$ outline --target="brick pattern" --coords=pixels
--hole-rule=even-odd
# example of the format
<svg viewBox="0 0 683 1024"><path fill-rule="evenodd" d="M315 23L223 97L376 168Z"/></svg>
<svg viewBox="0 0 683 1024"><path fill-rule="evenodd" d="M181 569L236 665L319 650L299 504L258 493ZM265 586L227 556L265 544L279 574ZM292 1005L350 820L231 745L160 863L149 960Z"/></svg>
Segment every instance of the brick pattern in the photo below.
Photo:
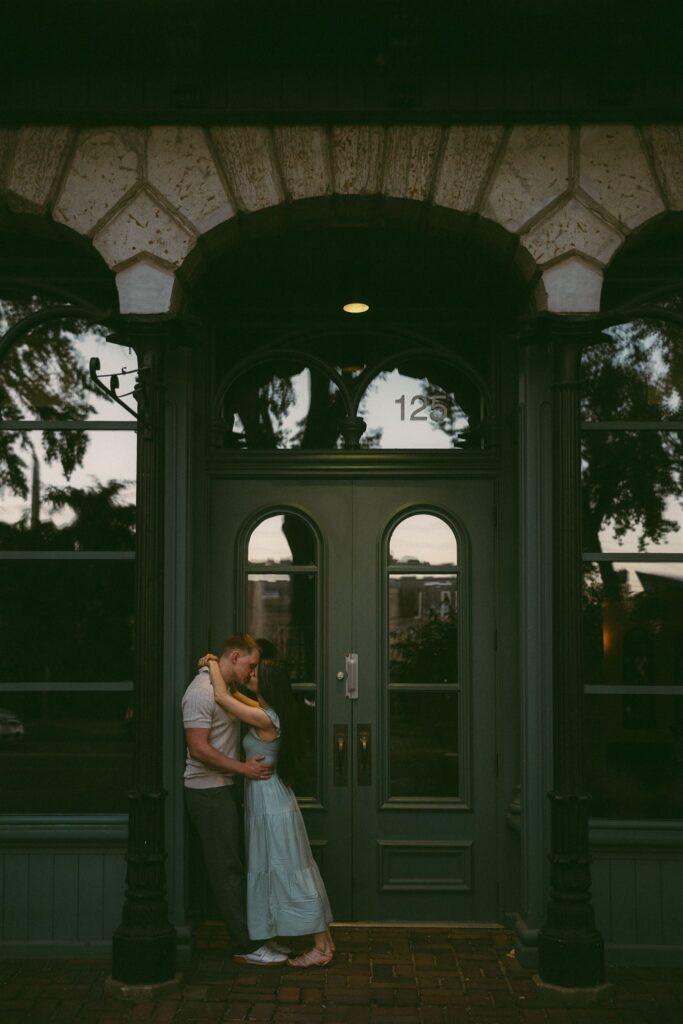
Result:
<svg viewBox="0 0 683 1024"><path fill-rule="evenodd" d="M183 966L185 981L181 993L155 1002L132 1004L104 995L104 981L110 967L106 961L0 961L0 1024L179 1024L183 1022L268 1022L292 1024L563 1024L683 1024L683 969L669 970L612 968L609 976L615 987L608 1003L595 1009L563 1005L535 987L531 972L520 967L511 953L512 937L505 929L351 928L336 927L334 933L338 951L333 964L324 969L258 968L237 967L222 954L223 936L218 929L203 929L201 946L192 962Z"/></svg>

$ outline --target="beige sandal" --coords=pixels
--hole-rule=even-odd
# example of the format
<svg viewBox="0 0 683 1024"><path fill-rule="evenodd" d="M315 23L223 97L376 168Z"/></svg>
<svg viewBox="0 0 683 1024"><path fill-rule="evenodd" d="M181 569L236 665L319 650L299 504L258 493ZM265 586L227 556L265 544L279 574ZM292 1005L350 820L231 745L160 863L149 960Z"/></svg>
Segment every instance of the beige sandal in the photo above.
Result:
<svg viewBox="0 0 683 1024"><path fill-rule="evenodd" d="M326 966L333 960L333 951L328 954L321 951L314 947L310 950L288 961L289 966L304 969L316 966Z"/></svg>

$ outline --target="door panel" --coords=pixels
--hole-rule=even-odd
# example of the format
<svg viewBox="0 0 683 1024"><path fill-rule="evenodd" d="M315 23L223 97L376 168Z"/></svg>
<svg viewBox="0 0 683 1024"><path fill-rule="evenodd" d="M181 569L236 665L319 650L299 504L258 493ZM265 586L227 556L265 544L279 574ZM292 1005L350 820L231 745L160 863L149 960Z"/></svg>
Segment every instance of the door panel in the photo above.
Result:
<svg viewBox="0 0 683 1024"><path fill-rule="evenodd" d="M291 662L314 664L313 672L295 669L295 690L310 727L302 742L317 771L317 793L298 792L315 854L319 857L337 919L495 919L494 707L492 482L488 481L271 481L214 482L212 504L212 641L234 628L274 630ZM313 562L304 540L285 547L252 544L251 565L247 558L249 533L263 517L284 514L290 538L310 523L315 538ZM293 639L293 607L314 607L315 656L303 656ZM349 696L348 654L358 655L358 694ZM429 550L447 553L448 565L429 561ZM403 524L390 552L389 537L398 520ZM436 517L407 522L406 514ZM293 547L306 556L292 557Z"/></svg>

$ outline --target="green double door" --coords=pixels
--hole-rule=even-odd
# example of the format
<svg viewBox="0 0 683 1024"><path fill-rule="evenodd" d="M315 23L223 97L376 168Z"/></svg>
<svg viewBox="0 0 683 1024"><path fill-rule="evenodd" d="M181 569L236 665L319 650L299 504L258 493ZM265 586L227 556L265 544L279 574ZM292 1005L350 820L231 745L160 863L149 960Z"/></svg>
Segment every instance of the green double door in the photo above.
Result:
<svg viewBox="0 0 683 1024"><path fill-rule="evenodd" d="M496 894L494 567L493 484L488 480L243 480L213 480L211 509L212 643L235 625L273 642L291 667L300 721L300 767L296 789L337 920L496 920L499 913Z"/></svg>

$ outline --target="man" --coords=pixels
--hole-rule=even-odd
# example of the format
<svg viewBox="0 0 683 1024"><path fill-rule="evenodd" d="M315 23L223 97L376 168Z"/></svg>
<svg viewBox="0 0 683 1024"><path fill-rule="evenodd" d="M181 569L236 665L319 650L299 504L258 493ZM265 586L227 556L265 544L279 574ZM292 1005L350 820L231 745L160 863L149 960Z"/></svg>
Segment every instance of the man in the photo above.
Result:
<svg viewBox="0 0 683 1024"><path fill-rule="evenodd" d="M272 775L272 766L263 763L264 757L258 756L244 762L239 760L239 723L215 703L208 669L200 669L183 696L182 706L187 748L186 766L184 774L187 811L199 835L206 867L220 914L230 933L237 962L266 966L286 962L287 955L268 943L261 945L250 940L246 923L245 878L239 847L239 813L235 797L235 775L240 774L252 779L266 779ZM228 686L245 685L258 666L260 654L255 638L245 633L236 633L227 638L220 653L219 668Z"/></svg>

